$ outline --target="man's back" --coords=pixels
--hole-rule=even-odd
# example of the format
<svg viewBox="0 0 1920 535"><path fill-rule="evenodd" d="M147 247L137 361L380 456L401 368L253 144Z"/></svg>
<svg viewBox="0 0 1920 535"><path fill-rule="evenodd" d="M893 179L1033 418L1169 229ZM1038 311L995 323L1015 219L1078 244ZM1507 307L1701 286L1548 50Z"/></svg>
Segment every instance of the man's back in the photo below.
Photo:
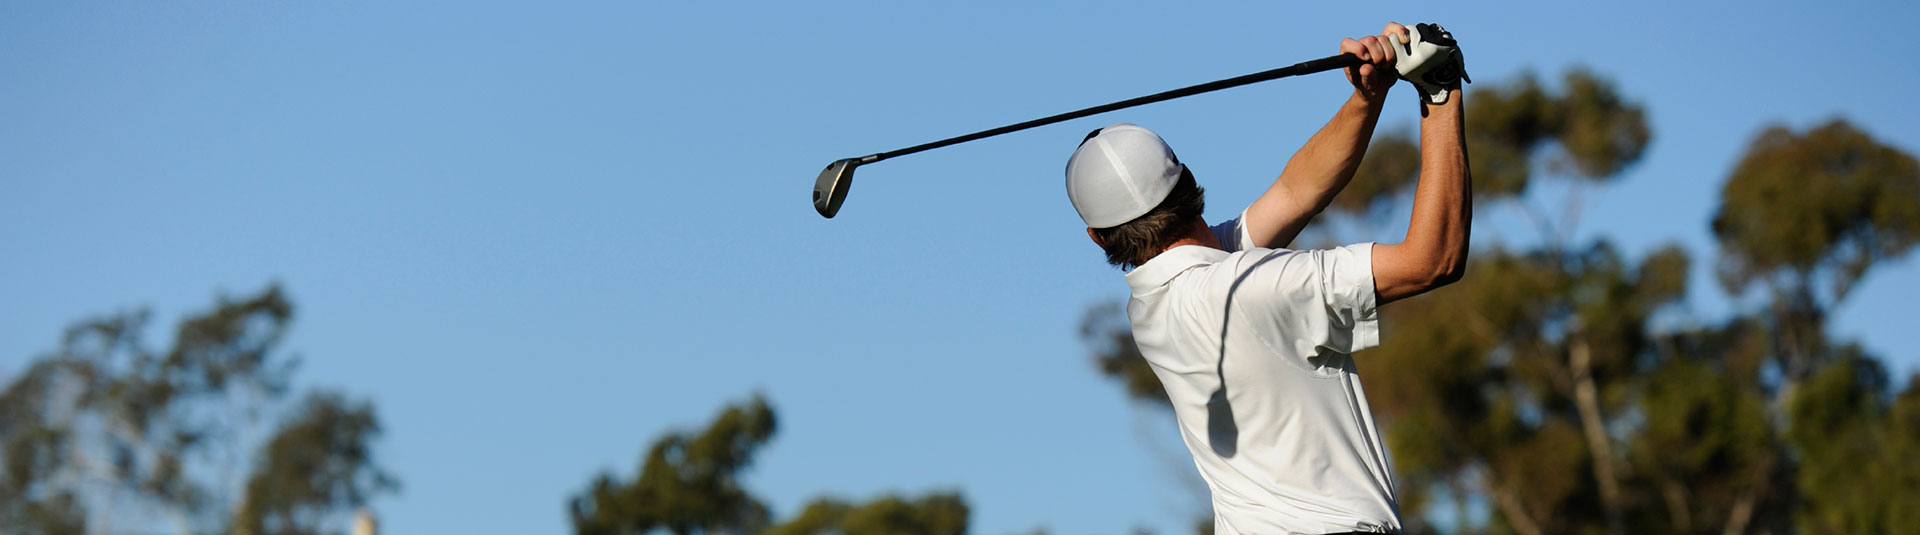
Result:
<svg viewBox="0 0 1920 535"><path fill-rule="evenodd" d="M1327 533L1349 531L1399 531L1400 522L1387 461L1349 353L1379 344L1370 260L1372 243L1327 250L1299 251L1256 248L1233 252L1199 246L1172 248L1126 275L1133 292L1129 307L1135 340L1170 395L1184 440L1212 491L1216 533ZM1224 249L1240 249L1239 219L1215 229Z"/></svg>
<svg viewBox="0 0 1920 535"><path fill-rule="evenodd" d="M1202 217L1206 201L1194 175L1157 133L1124 122L1091 132L1069 158L1065 174L1068 197L1109 264L1126 269L1133 296L1129 307L1134 339L1163 384L1199 470L1212 489L1216 532L1224 534L1398 532L1401 524L1386 455L1349 353L1379 344L1375 307L1423 293L1458 280L1465 272L1471 222L1471 185L1464 142L1463 61L1452 35L1440 26L1388 24L1381 35L1342 40L1340 48L1363 62L1346 72L1355 92L1289 161L1270 187L1228 224L1209 228ZM1402 243L1357 245L1322 251L1263 249L1287 246L1354 176L1396 73L1420 90L1421 159L1406 236Z"/></svg>

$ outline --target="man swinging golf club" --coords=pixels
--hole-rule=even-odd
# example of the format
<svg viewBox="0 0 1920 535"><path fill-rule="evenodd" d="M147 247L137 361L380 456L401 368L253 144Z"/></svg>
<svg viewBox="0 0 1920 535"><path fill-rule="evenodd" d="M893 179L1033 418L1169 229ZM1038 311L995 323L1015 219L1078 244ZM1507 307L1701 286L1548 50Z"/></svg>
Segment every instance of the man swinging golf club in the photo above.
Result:
<svg viewBox="0 0 1920 535"><path fill-rule="evenodd" d="M1291 157L1275 183L1236 218L1212 227L1202 220L1203 190L1158 134L1124 122L1094 132L1074 151L1065 169L1069 198L1110 263L1125 269L1131 292L1128 312L1135 341L1170 397L1183 438L1212 494L1215 534L1399 533L1402 525L1389 465L1351 354L1379 344L1376 307L1459 280L1466 265L1471 206L1462 103L1463 60L1452 35L1436 25L1388 25L1382 35L1343 40L1339 49L1364 61L1346 72L1355 90L1331 120ZM1363 243L1325 250L1291 250L1285 248L1349 181L1356 170L1396 76L1409 80L1421 92L1421 167L1408 234L1397 244Z"/></svg>

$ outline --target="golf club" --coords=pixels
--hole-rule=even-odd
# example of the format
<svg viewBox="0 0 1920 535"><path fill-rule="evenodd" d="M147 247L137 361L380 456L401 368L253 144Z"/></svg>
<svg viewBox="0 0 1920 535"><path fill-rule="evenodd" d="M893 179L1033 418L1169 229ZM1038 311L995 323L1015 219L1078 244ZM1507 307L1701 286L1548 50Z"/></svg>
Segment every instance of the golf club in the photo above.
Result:
<svg viewBox="0 0 1920 535"><path fill-rule="evenodd" d="M904 155L1121 109L1286 77L1360 65L1361 61L1352 54L1340 54L1261 72L1196 85L1069 112L891 151L854 158L839 159L829 164L817 178L812 195L814 207L823 217L832 218L837 214L850 187L852 174L856 167Z"/></svg>

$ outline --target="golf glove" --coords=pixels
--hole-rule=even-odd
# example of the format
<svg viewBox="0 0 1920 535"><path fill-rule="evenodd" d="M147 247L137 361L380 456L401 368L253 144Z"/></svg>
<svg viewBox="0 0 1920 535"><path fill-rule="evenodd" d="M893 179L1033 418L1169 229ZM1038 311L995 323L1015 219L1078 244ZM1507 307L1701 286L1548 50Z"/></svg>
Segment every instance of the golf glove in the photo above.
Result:
<svg viewBox="0 0 1920 535"><path fill-rule="evenodd" d="M1399 39L1389 38L1388 43L1395 47L1396 57L1395 67L1401 78L1414 84L1421 92L1425 102L1435 105L1444 104L1448 98L1448 90L1460 88L1463 80L1470 83L1470 79L1464 70L1464 60L1453 36L1440 25L1428 23L1420 23L1408 29L1409 42L1400 44Z"/></svg>

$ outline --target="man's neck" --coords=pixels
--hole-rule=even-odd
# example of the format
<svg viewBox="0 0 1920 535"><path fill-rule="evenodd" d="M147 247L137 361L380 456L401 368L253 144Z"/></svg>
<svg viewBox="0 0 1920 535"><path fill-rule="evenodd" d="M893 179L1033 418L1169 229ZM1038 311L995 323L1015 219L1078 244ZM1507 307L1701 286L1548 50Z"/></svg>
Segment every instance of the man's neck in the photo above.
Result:
<svg viewBox="0 0 1920 535"><path fill-rule="evenodd" d="M1221 248L1219 241L1212 231L1203 220L1196 220L1186 236L1173 243L1161 252L1182 246L1195 245L1217 249Z"/></svg>

